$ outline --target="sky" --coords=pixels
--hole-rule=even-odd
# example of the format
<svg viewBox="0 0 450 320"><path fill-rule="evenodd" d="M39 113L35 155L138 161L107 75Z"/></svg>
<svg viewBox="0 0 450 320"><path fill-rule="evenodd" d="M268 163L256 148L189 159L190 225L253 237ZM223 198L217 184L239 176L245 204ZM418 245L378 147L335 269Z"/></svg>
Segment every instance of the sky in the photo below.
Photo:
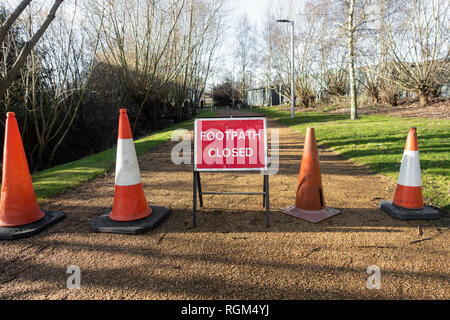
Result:
<svg viewBox="0 0 450 320"><path fill-rule="evenodd" d="M233 5L236 11L236 15L238 16L246 13L248 17L252 24L258 27L262 27L262 22L266 13L266 11L270 4L274 2L274 0L233 0Z"/></svg>

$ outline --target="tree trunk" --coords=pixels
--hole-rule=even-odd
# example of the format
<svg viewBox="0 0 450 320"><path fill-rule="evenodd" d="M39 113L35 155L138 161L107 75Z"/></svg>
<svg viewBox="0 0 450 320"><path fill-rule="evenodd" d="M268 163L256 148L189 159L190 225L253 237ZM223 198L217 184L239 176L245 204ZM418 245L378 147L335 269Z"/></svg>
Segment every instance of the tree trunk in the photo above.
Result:
<svg viewBox="0 0 450 320"><path fill-rule="evenodd" d="M418 95L419 97L419 101L420 107L426 107L428 103L428 96L424 93L419 93Z"/></svg>
<svg viewBox="0 0 450 320"><path fill-rule="evenodd" d="M357 109L357 101L356 90L355 73L354 62L355 58L354 49L354 28L353 24L355 0L351 0L348 13L348 24L347 28L348 32L348 39L349 61L349 77L350 87L351 109L351 119L353 120L358 118Z"/></svg>

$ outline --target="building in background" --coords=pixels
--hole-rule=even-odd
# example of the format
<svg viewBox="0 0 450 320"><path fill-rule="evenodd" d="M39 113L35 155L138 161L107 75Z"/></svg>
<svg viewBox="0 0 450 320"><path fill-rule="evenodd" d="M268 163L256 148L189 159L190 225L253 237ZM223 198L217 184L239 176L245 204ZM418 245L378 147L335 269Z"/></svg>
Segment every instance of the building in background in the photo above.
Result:
<svg viewBox="0 0 450 320"><path fill-rule="evenodd" d="M253 106L269 106L280 105L288 102L276 89L267 87L258 88L246 90L246 100L248 105Z"/></svg>

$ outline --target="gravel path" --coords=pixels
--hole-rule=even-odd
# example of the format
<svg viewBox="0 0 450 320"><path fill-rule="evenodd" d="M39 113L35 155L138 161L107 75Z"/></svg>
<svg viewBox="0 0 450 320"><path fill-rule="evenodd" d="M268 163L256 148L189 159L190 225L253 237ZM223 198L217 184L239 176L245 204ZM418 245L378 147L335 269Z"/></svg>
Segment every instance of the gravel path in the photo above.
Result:
<svg viewBox="0 0 450 320"><path fill-rule="evenodd" d="M172 207L172 215L155 230L139 236L91 233L89 221L111 209L113 199L114 171L42 205L42 209L58 209L68 213L66 220L31 238L14 241L0 241L0 299L446 299L450 299L449 264L450 256L448 215L435 222L394 220L376 208L379 200L393 198L394 182L346 160L329 150L319 149L326 205L343 209L341 214L316 225L279 214L278 209L293 204L304 138L294 131L269 119L268 126L280 130L280 172L270 178L271 210L272 227L266 228L261 196L205 196L204 205L198 215L198 228L192 229L192 165L174 166L169 159L173 143L166 143L139 158L142 177L147 198L151 204ZM203 190L241 191L262 190L262 176L254 173L202 173ZM67 268L72 264L81 268L81 290L70 290L66 288ZM372 264L381 268L381 290L366 289L367 268ZM245 115L240 111L221 112L230 114Z"/></svg>

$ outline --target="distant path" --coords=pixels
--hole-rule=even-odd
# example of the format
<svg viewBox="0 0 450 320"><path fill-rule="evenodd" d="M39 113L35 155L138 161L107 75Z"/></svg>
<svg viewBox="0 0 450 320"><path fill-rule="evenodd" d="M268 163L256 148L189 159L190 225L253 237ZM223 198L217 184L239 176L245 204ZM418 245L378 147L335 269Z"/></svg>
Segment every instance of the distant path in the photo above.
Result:
<svg viewBox="0 0 450 320"><path fill-rule="evenodd" d="M192 165L175 166L169 158L174 143L166 143L139 158L145 192L151 204L172 207L173 215L154 231L138 236L92 233L88 223L97 216L110 210L113 202L114 171L56 198L42 209L61 209L69 215L65 221L32 238L10 242L0 241L0 299L361 299L449 299L449 231L445 221L429 222L405 222L392 219L376 208L380 199L392 199L394 183L346 160L329 150L319 149L326 205L343 209L342 214L316 225L307 223L281 214L278 209L293 204L304 138L296 132L269 119L269 128L279 130L281 167L278 174L270 178L271 216L272 226L266 229L262 198L253 196L204 196L205 207L199 213L198 227L192 230ZM254 173L203 173L202 182L204 190L262 190L262 176ZM81 290L66 290L66 267L74 264L82 268ZM366 289L367 269L371 264L381 267L381 290ZM219 115L249 115L245 112L220 110Z"/></svg>

